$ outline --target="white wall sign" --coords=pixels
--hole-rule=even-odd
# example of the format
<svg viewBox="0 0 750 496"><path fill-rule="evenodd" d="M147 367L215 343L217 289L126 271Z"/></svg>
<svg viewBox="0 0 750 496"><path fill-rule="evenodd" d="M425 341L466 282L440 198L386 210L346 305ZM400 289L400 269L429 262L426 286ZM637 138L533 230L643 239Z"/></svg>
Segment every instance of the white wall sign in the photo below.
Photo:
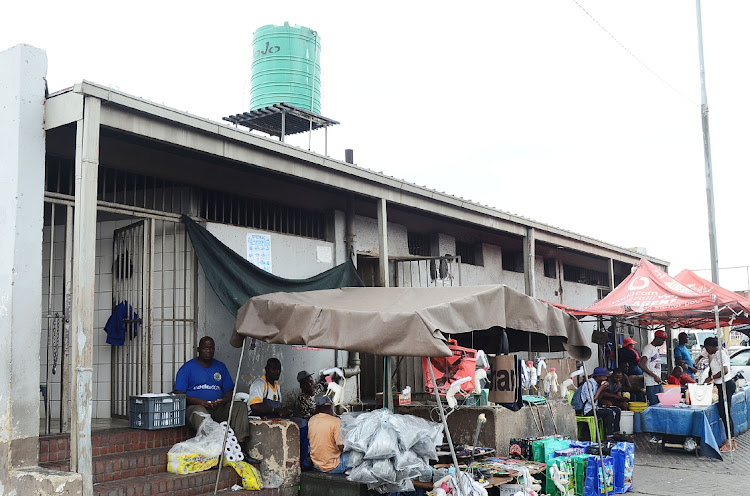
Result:
<svg viewBox="0 0 750 496"><path fill-rule="evenodd" d="M332 247L328 246L317 246L317 262L322 263L332 263L333 259Z"/></svg>
<svg viewBox="0 0 750 496"><path fill-rule="evenodd" d="M247 260L267 272L272 273L271 236L265 234L247 233Z"/></svg>

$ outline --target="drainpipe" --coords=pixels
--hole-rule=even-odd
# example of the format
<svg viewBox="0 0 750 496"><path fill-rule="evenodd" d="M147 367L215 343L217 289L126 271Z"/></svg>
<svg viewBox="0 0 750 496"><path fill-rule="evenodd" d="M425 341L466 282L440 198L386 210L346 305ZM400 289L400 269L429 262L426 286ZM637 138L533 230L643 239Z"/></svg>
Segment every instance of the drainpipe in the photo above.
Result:
<svg viewBox="0 0 750 496"><path fill-rule="evenodd" d="M350 194L347 198L347 203L345 221L345 246L347 259L352 261L356 265L356 261L354 244L355 240L355 216L354 195ZM345 149L345 161L350 164L354 164L353 157L353 149Z"/></svg>
<svg viewBox="0 0 750 496"><path fill-rule="evenodd" d="M344 374L346 378L349 378L356 375L360 375L361 369L360 365L361 363L360 356L360 352L349 352L348 357L348 366L343 368Z"/></svg>

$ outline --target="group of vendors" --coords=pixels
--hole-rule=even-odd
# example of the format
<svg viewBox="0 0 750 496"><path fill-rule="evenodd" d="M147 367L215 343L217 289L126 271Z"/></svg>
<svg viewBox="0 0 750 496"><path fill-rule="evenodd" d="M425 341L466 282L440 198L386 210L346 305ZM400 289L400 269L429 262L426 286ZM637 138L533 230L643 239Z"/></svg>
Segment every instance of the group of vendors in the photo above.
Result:
<svg viewBox="0 0 750 496"><path fill-rule="evenodd" d="M184 364L177 372L174 392L186 395L186 419L196 431L208 415L216 422L228 421L234 431L246 459L256 461L247 453L250 434L248 414L262 418L288 418L299 425L301 458L304 464L309 456L318 470L334 473L343 472L346 468L346 461L342 455L343 448L339 432L340 419L332 414L331 399L323 394L326 389L321 383L315 383L312 374L303 370L296 375L301 391L296 400L295 408L283 407L280 381L281 363L277 358L269 358L265 366L265 374L252 382L249 388L247 405L241 401L231 401L234 389L234 383L225 364L214 358L215 342L211 337L205 336L199 341L197 356Z"/></svg>
<svg viewBox="0 0 750 496"><path fill-rule="evenodd" d="M630 338L625 338L619 354L621 371L630 376L639 375L643 376L648 404L653 405L660 403L657 394L662 392L661 363L659 349L669 337L665 331L659 330L655 332L653 340L644 347L640 356L633 346L636 342ZM710 372L703 383L717 385L720 407L718 411L727 432L727 440L719 450L725 452L736 448L736 438L729 436L729 426L734 433L732 417L727 419L724 407L724 389L721 382L725 384L728 408L731 412L731 399L736 390L736 384L731 375L730 358L726 350L720 347L716 337L709 337L704 341L702 355L707 358ZM691 352L687 346L689 340L687 333L681 332L678 336L678 342L674 349L675 367L671 370L667 380L669 384L682 386L697 382L695 375L698 371L693 360ZM656 442L660 441L658 436L652 435L649 441ZM630 388L631 394L639 395L637 388Z"/></svg>

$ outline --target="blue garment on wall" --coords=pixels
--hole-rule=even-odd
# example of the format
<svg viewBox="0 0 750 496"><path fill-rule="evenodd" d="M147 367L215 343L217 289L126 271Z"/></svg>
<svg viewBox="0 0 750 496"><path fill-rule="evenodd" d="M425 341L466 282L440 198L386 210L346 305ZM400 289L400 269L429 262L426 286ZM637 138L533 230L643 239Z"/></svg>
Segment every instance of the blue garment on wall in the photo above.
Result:
<svg viewBox="0 0 750 496"><path fill-rule="evenodd" d="M104 329L107 334L106 342L111 345L116 346L123 346L126 336L126 329L131 329L131 335L127 338L132 339L137 336L138 320L139 318L137 314L128 303L127 301L123 301L116 306L112 314L105 325ZM126 323L125 320L134 321Z"/></svg>

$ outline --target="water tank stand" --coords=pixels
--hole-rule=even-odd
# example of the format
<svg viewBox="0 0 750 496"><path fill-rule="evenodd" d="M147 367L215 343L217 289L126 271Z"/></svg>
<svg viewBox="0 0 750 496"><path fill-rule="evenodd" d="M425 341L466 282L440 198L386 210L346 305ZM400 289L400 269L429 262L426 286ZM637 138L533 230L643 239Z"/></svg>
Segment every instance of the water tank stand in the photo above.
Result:
<svg viewBox="0 0 750 496"><path fill-rule="evenodd" d="M324 127L326 134L326 153L327 151L327 128L340 122L286 103L280 103L267 107L222 118L225 121L278 137L283 143L285 136L306 132L310 132Z"/></svg>

